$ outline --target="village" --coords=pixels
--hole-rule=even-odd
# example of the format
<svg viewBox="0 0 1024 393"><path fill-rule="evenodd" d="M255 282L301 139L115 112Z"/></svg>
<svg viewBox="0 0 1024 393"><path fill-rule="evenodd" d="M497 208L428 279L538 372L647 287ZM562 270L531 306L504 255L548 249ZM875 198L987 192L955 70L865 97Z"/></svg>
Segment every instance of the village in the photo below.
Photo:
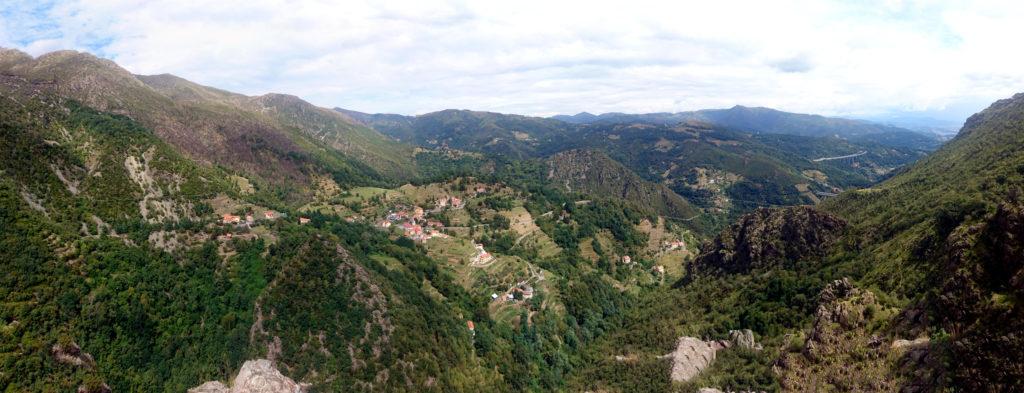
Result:
<svg viewBox="0 0 1024 393"><path fill-rule="evenodd" d="M392 189L360 187L345 190L337 187L325 187L314 202L288 213L224 198L211 201L218 219L221 246L219 252L226 257L235 253L231 241L262 239L271 243L276 241L274 228L278 223L289 222L305 225L324 215L340 217L346 222L363 224L388 234L392 239L409 241L419 247L453 274L457 283L476 296L487 299L491 315L497 320L518 321L523 312L529 319L538 310L551 307L563 308L553 274L537 265L547 258L557 258L563 251L538 224L551 220L567 222L574 220L567 211L550 212L534 216L527 210L519 191L496 184L487 184L469 179L419 185L406 185ZM661 219L641 222L637 227L651 236L646 246L628 253L615 246L610 232L596 233L581 249L584 258L595 261L589 242L600 243L605 255L621 268L615 286L621 290L634 290L638 284L660 281L679 274L681 256L687 254L687 244L676 230L669 230ZM511 240L503 246L495 245L495 239L504 236ZM475 333L473 322L467 321L466 328ZM402 261L394 261L394 268L401 268ZM577 206L585 205L588 201L578 201ZM526 255L515 250L527 250Z"/></svg>

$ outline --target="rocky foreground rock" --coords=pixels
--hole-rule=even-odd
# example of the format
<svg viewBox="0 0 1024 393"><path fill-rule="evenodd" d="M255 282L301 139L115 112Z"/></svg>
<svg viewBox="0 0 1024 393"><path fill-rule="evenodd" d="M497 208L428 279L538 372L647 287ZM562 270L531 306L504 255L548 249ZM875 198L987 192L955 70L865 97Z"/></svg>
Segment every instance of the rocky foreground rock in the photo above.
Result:
<svg viewBox="0 0 1024 393"><path fill-rule="evenodd" d="M270 360L264 359L258 359L245 362L230 387L219 381L211 381L194 388L188 390L188 393L300 393L304 391L302 386L279 372Z"/></svg>

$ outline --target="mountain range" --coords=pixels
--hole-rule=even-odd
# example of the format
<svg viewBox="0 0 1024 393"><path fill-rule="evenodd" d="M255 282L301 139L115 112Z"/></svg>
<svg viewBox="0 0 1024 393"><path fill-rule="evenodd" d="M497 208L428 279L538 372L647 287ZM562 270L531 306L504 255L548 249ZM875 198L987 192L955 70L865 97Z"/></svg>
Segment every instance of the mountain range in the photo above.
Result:
<svg viewBox="0 0 1024 393"><path fill-rule="evenodd" d="M687 112L635 114L617 113L607 113L596 115L584 112L574 115L556 115L551 118L577 124L640 122L671 125L687 122L705 122L732 129L758 133L842 138L855 142L874 142L893 147L903 147L919 149L928 151L933 150L941 144L941 139L932 133L917 132L894 126L869 121L784 112L769 108L737 106L727 109L712 109Z"/></svg>
<svg viewBox="0 0 1024 393"><path fill-rule="evenodd" d="M0 383L11 391L126 391L253 392L271 386L304 391L884 391L1013 391L1024 377L1024 308L1024 200L1024 93L999 102L970 118L948 143L924 133L868 122L743 107L670 114L584 114L546 118L452 109L410 117L321 108L286 93L248 96L201 85L170 75L134 75L108 60L66 50L36 57L5 49L0 51Z"/></svg>

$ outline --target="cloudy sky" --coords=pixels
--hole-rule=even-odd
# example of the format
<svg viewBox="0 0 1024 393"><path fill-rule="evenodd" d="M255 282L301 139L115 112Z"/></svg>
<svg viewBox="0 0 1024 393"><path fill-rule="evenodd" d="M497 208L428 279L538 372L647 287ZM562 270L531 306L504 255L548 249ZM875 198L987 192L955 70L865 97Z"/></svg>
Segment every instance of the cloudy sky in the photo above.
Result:
<svg viewBox="0 0 1024 393"><path fill-rule="evenodd" d="M322 1L222 0L218 1L40 0L5 0L0 3L0 46L19 48L35 55L58 49L78 49L106 57L137 74L171 73L208 85L248 94L293 93L321 106L339 106L362 111L417 114L451 107L539 115L588 111L654 112L726 107L738 104L831 115L864 116L906 113L957 119L1024 89L1024 56L1019 39L1024 36L1024 1L961 2L957 1L622 1L506 1L441 2L425 1Z"/></svg>

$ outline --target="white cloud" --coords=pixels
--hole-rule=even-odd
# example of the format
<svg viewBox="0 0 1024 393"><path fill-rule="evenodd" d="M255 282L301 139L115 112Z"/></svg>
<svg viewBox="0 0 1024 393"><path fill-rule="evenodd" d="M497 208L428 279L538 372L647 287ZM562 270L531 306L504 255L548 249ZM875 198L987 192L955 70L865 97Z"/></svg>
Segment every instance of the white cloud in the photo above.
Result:
<svg viewBox="0 0 1024 393"><path fill-rule="evenodd" d="M1023 36L1024 5L1014 1L990 2L983 6L957 1L938 2L885 0L862 2L788 0L768 2L663 2L640 0L616 4L588 1L449 2L307 1L240 0L213 2L191 1L78 0L53 4L41 12L15 12L32 2L1 7L0 44L17 46L36 54L61 47L89 50L114 60L135 73L172 73L206 84L250 94L274 91L296 94L318 104L368 111L419 113L447 108L464 108L544 115L582 111L677 111L738 104L771 106L786 110L832 114L866 114L900 110L940 110L970 102L987 102L1024 89L1024 52L1016 50L1016 38Z"/></svg>

